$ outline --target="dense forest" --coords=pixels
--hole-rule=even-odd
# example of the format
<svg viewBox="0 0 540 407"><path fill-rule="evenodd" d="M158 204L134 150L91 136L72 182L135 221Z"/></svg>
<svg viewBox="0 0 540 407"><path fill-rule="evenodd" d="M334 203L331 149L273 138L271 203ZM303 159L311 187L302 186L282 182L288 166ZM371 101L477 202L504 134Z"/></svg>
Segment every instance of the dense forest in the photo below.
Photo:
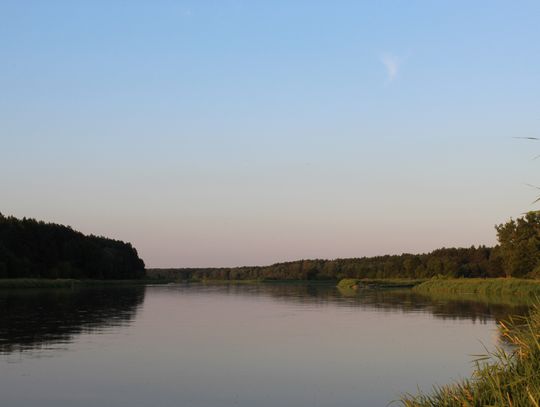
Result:
<svg viewBox="0 0 540 407"><path fill-rule="evenodd" d="M66 226L38 221L31 219L18 219L14 217L6 217L0 214L0 278L62 278L85 279L137 279L145 276L145 264L139 257L136 250L129 243L91 235L87 236Z"/></svg>
<svg viewBox="0 0 540 407"><path fill-rule="evenodd" d="M186 280L338 280L344 278L430 278L435 276L458 277L470 278L475 277L540 277L540 213L531 211L524 217L496 226L499 244L492 248L483 246L466 248L446 248L438 249L426 254L408 254L329 260L303 260L256 267L214 268L149 269L149 276Z"/></svg>

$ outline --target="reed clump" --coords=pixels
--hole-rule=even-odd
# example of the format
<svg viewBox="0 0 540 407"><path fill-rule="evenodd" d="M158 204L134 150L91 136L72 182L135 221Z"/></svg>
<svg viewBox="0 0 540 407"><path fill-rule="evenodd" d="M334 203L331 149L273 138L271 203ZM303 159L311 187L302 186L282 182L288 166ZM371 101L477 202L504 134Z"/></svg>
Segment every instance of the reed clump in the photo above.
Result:
<svg viewBox="0 0 540 407"><path fill-rule="evenodd" d="M431 394L406 395L400 400L402 405L406 407L482 407L497 406L522 407L529 406L540 407L540 307L535 305L533 311L529 316L512 318L506 323L501 323L499 328L503 337L510 345L508 351L500 347L493 352L481 356L475 361L476 367L471 378L453 384L435 388Z"/></svg>

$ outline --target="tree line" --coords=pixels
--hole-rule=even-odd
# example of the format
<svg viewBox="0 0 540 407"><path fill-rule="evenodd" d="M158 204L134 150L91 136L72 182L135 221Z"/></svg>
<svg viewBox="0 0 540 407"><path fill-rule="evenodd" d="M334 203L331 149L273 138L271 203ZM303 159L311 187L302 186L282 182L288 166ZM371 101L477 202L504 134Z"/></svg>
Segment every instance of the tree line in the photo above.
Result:
<svg viewBox="0 0 540 407"><path fill-rule="evenodd" d="M222 268L202 268L152 269L148 270L149 276L183 280L338 280L344 278L372 278L376 279L395 278L430 278L436 276L443 276L456 278L491 277L512 277L540 278L540 212L530 212L524 217L496 226L499 244L494 247L481 246L466 248L441 248L425 254L407 254L328 260L321 259L292 261L265 266Z"/></svg>
<svg viewBox="0 0 540 407"><path fill-rule="evenodd" d="M85 279L137 279L145 276L145 264L139 257L135 248L129 243L93 235L87 236L67 226L51 223L47 223L33 219L9 217L0 214L0 278L62 278Z"/></svg>
<svg viewBox="0 0 540 407"><path fill-rule="evenodd" d="M435 276L460 277L515 277L540 278L540 212L529 212L525 216L496 226L499 244L494 247L444 248L423 254L408 254L328 260L320 259L292 261L265 266L222 268L200 268L154 269L148 270L149 276L185 280L338 280L344 278L430 278ZM87 236L66 226L24 218L6 217L0 214L0 278L63 278L86 279L137 279L145 276L145 265L131 244L98 236Z"/></svg>
<svg viewBox="0 0 540 407"><path fill-rule="evenodd" d="M494 277L502 275L499 264L490 260L493 249L481 246L468 248L448 248L439 249L427 254L409 254L328 260L319 259L311 260L301 260L274 264L269 266L220 268L149 269L149 276L190 280L338 280L344 278L426 278L442 274L455 277L475 277L490 276Z"/></svg>

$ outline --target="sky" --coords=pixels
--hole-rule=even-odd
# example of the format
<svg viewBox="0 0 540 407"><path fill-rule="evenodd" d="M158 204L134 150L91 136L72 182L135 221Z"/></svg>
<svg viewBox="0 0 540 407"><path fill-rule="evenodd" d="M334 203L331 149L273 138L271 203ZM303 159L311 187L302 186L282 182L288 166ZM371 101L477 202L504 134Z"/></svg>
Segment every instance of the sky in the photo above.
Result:
<svg viewBox="0 0 540 407"><path fill-rule="evenodd" d="M532 204L539 192L526 184L539 185L540 143L514 137L540 137L540 2L464 1L221 1L0 1L0 213L66 224L80 231L132 242L148 267L184 267L258 265L298 259L356 257L408 252L421 253L442 247L496 244L495 225L539 207Z"/></svg>

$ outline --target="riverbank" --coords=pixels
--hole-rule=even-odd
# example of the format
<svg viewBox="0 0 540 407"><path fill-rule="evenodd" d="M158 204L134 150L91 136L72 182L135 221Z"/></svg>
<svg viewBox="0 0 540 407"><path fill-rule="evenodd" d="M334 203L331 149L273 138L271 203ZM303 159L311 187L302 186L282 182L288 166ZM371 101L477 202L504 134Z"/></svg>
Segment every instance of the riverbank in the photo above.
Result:
<svg viewBox="0 0 540 407"><path fill-rule="evenodd" d="M285 285L336 285L336 280L329 279L325 280L311 280L269 279L250 279L252 280L242 279L188 279L186 280L178 280L177 283L202 284L262 284ZM338 288L346 289L367 288L411 288L421 283L426 281L426 279L342 279L337 284Z"/></svg>
<svg viewBox="0 0 540 407"><path fill-rule="evenodd" d="M480 279L476 278L466 279L443 279L432 279L424 282L413 287L413 290L418 293L428 295L447 294L474 295L480 298L488 298L492 296L515 296L515 295L533 300L540 297L540 280L509 278L502 278Z"/></svg>
<svg viewBox="0 0 540 407"><path fill-rule="evenodd" d="M152 279L130 280L88 280L66 279L29 279L0 279L0 289L44 288L68 288L81 287L104 286L122 286L127 285L131 286L136 285L159 284L166 284L172 282L168 280Z"/></svg>
<svg viewBox="0 0 540 407"><path fill-rule="evenodd" d="M452 407L475 406L540 406L540 346L540 308L536 306L534 312L527 317L517 317L507 323L500 323L501 334L514 350L509 352L499 348L494 352L479 358L471 378L454 384L435 388L433 394L405 395L401 400L402 405L406 407L430 407L443 406Z"/></svg>

